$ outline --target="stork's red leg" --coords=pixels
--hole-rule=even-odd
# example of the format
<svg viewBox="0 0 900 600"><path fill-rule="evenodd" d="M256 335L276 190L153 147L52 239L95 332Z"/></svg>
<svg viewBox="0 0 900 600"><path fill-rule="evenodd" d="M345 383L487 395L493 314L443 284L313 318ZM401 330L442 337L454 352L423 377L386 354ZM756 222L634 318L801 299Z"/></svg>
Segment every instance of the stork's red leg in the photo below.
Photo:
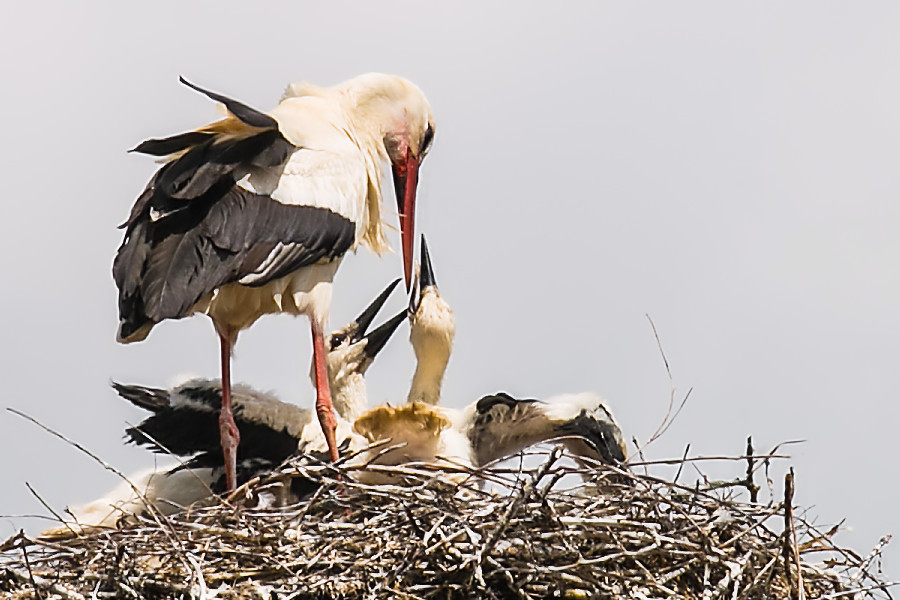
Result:
<svg viewBox="0 0 900 600"><path fill-rule="evenodd" d="M225 465L226 486L228 492L232 492L236 487L236 455L240 437L232 412L230 371L231 351L233 336L220 334L221 358L221 367L222 403L219 420L221 443Z"/></svg>
<svg viewBox="0 0 900 600"><path fill-rule="evenodd" d="M317 396L315 407L318 418L327 443L331 460L335 463L339 458L335 433L337 424L335 418L325 360L326 356L324 340L324 335L319 325L313 320L312 325L314 367Z"/></svg>

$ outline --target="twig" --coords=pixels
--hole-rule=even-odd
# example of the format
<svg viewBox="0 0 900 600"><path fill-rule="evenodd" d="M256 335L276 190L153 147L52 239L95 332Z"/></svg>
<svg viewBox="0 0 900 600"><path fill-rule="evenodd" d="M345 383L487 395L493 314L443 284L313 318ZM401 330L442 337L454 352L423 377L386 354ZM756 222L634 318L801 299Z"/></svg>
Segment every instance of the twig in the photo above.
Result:
<svg viewBox="0 0 900 600"><path fill-rule="evenodd" d="M820 600L829 600L852 595L857 596L864 593L876 590L881 590L885 591L890 587L900 586L900 581L892 581L865 587L852 589L821 596Z"/></svg>
<svg viewBox="0 0 900 600"><path fill-rule="evenodd" d="M206 583L201 566L195 557L188 553L185 554L186 558L193 569L193 572L197 582L196 594L192 593L192 596L199 598L199 600L206 600L207 596L207 588Z"/></svg>
<svg viewBox="0 0 900 600"><path fill-rule="evenodd" d="M673 479L673 482L677 482L682 472L683 468L686 463L687 456L689 452L691 444L689 442L686 446L680 462L679 461L678 469Z"/></svg>
<svg viewBox="0 0 900 600"><path fill-rule="evenodd" d="M755 455L751 457L746 455L732 456L722 455L697 456L689 458L662 459L638 462L638 461L629 462L629 466L679 465L683 463L688 464L696 462L724 461L739 462L745 461L749 458L758 459L787 459L792 457L790 455L778 454L765 454L761 455Z"/></svg>
<svg viewBox="0 0 900 600"><path fill-rule="evenodd" d="M43 499L26 480L25 485L34 497L63 525L74 535L78 534L61 515L60 515L47 503Z"/></svg>
<svg viewBox="0 0 900 600"><path fill-rule="evenodd" d="M28 555L27 548L25 541L24 530L19 530L19 539L20 541L19 546L21 550L30 581L34 590L35 596L41 600L44 598L36 581L32 570Z"/></svg>
<svg viewBox="0 0 900 600"><path fill-rule="evenodd" d="M39 597L39 589L43 588L51 592L69 600L85 600L84 596L72 590L67 589L59 584L51 583L40 577L21 572L15 569L7 567L6 571L16 579L23 582L30 583L35 591L35 595Z"/></svg>
<svg viewBox="0 0 900 600"><path fill-rule="evenodd" d="M748 436L745 454L747 458L746 485L749 493L751 503L757 503L758 499L759 486L754 483L754 458L754 451L752 443L752 436Z"/></svg>
<svg viewBox="0 0 900 600"><path fill-rule="evenodd" d="M805 596L799 554L797 546L796 532L794 526L793 510L794 480L793 467L785 476L784 483L785 487L784 496L784 532L783 553L785 574L788 585L792 592L792 598L799 600L804 600ZM796 593L793 593L794 585L791 570L792 565L796 566L797 572Z"/></svg>
<svg viewBox="0 0 900 600"><path fill-rule="evenodd" d="M659 351L664 363L670 387L670 394L667 409L662 421L656 430L650 437L643 447L644 449L665 433L683 409L690 396L692 389L688 390L678 407L673 414L672 410L674 406L676 389L670 367L657 330L653 321L649 314L645 314L650 324Z"/></svg>
<svg viewBox="0 0 900 600"><path fill-rule="evenodd" d="M871 564L877 557L881 555L884 548L892 539L892 535L888 534L881 538L878 543L859 565L857 573L851 578L851 581L858 582L868 571L868 569Z"/></svg>

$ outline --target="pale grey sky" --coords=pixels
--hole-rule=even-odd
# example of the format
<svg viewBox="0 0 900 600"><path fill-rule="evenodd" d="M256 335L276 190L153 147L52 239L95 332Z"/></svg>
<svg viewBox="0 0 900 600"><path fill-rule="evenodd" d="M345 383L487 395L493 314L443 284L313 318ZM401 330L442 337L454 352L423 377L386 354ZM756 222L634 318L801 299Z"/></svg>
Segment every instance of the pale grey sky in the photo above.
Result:
<svg viewBox="0 0 900 600"><path fill-rule="evenodd" d="M124 152L145 138L183 131L216 117L212 103L176 82L179 75L263 109L273 106L287 82L304 79L326 85L371 70L398 73L416 81L432 102L438 123L435 146L422 171L417 227L428 235L439 285L456 312L459 333L444 392L449 405L460 406L494 390L535 397L591 389L608 397L628 437L648 438L665 410L670 387L645 313L657 323L680 396L693 387L692 398L674 427L648 451L655 458L679 456L688 442L695 454L739 454L749 433L760 450L789 439L806 439L771 472L778 485L790 464L797 470L797 501L825 524L847 519L840 541L866 553L884 533L900 534L898 456L900 333L900 7L890 2L645 3L629 2L540 3L294 2L16 3L6 8L7 31L1 40L6 218L1 221L4 406L17 407L81 442L126 472L151 464L146 452L121 445L123 428L143 415L115 397L108 380L164 386L180 373L218 377L217 340L204 317L161 325L143 344L116 344L116 294L109 268L122 234L116 229L155 167L151 160ZM23 485L26 480L57 508L94 498L117 481L90 459L9 413L0 414L0 515L44 512ZM267 317L239 339L234 377L302 404L310 404L308 324L299 318ZM331 325L344 324L401 269L398 255L379 260L363 251L345 260L337 279ZM401 331L370 372L370 402L401 401L412 371L412 355ZM41 523L19 518L0 518L0 538ZM887 573L900 576L898 544L887 551Z"/></svg>

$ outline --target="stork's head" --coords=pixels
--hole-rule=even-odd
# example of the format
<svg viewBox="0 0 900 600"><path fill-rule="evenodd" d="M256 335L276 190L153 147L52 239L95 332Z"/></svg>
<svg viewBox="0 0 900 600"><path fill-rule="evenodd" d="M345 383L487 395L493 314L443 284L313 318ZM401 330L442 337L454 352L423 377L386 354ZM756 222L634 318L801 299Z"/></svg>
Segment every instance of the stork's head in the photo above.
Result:
<svg viewBox="0 0 900 600"><path fill-rule="evenodd" d="M423 93L415 84L401 77L377 73L369 73L355 78L341 85L342 92L349 101L350 115L357 131L372 132L391 165L400 221L401 240L406 288L410 289L412 277L412 260L415 231L415 216L416 194L419 167L432 145L435 129L433 115L429 104Z"/></svg>
<svg viewBox="0 0 900 600"><path fill-rule="evenodd" d="M426 241L424 235L421 239L420 266L419 271L410 294L409 315L411 325L410 340L418 357L421 351L433 353L444 352L449 356L455 335L455 322L453 313L448 303L442 298L437 285ZM440 348L435 348L435 343Z"/></svg>
<svg viewBox="0 0 900 600"><path fill-rule="evenodd" d="M468 424L468 434L479 465L510 456L532 445L562 437L567 448L579 459L616 465L625 462L625 447L619 426L601 398L593 393L575 394L555 397L545 402L533 399L517 399L502 392L481 398L478 402L465 409L465 419Z"/></svg>
<svg viewBox="0 0 900 600"><path fill-rule="evenodd" d="M417 366L408 401L422 401L433 404L439 401L442 381L452 350L455 333L455 320L450 306L441 296L438 290L426 242L423 235L421 242L421 261L419 273L412 287L409 309L410 329L410 338L417 360Z"/></svg>
<svg viewBox="0 0 900 600"><path fill-rule="evenodd" d="M547 414L559 435L572 436L577 439L568 440L566 445L574 455L607 464L618 465L625 463L627 452L621 430L613 415L601 397L593 393L581 393L560 396L547 403Z"/></svg>
<svg viewBox="0 0 900 600"><path fill-rule="evenodd" d="M379 327L369 332L368 328L383 305L400 280L396 279L352 322L329 336L325 340L327 350L326 365L335 408L340 416L351 421L361 414L367 407L367 396L364 375L378 354L404 319L406 315L405 311L398 314ZM314 372L310 375L314 382Z"/></svg>

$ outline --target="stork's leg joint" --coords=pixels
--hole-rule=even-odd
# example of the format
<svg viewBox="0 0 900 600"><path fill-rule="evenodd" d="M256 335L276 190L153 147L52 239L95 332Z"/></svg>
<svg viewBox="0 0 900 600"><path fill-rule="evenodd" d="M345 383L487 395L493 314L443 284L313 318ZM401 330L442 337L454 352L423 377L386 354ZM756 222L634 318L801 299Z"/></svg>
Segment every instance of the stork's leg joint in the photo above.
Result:
<svg viewBox="0 0 900 600"><path fill-rule="evenodd" d="M236 463L237 449L240 442L240 434L230 409L226 411L223 406L219 416L219 425L222 449L226 467L226 485L229 491L235 490L236 485Z"/></svg>
<svg viewBox="0 0 900 600"><path fill-rule="evenodd" d="M337 451L336 430L337 424L331 403L329 398L327 402L323 402L321 398L317 398L316 407L316 413L328 446L331 460L335 462L339 459L339 455Z"/></svg>

